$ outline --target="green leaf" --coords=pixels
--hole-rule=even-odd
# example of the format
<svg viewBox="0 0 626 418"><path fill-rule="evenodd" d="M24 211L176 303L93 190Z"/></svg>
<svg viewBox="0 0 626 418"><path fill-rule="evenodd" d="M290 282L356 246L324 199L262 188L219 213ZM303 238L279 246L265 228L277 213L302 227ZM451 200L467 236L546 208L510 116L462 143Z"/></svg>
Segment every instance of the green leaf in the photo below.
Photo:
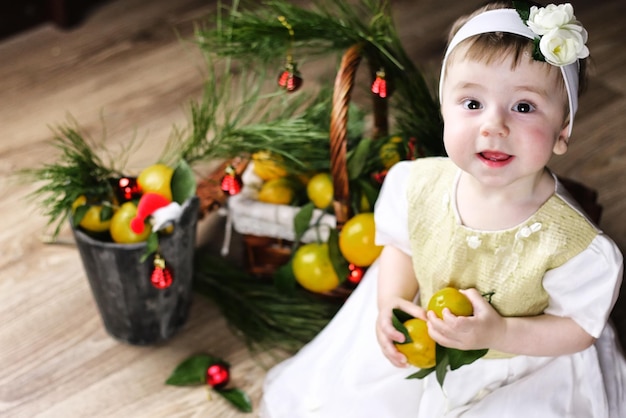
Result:
<svg viewBox="0 0 626 418"><path fill-rule="evenodd" d="M406 377L406 379L421 379L429 375L436 370L436 366L431 368L425 369L421 369L418 371Z"/></svg>
<svg viewBox="0 0 626 418"><path fill-rule="evenodd" d="M436 344L436 364L435 368L437 380L442 388L449 364L449 358L447 348Z"/></svg>
<svg viewBox="0 0 626 418"><path fill-rule="evenodd" d="M528 21L530 13L530 10L531 6L529 2L525 1L513 1L512 3L517 12L524 23Z"/></svg>
<svg viewBox="0 0 626 418"><path fill-rule="evenodd" d="M188 199L192 197L196 194L197 185L195 176L191 168L185 160L181 160L174 171L171 182L171 186L173 201L183 204Z"/></svg>
<svg viewBox="0 0 626 418"><path fill-rule="evenodd" d="M349 263L345 259L342 254L339 247L339 231L335 228L331 228L328 240L329 257L335 271L339 279L340 283L344 282L350 272L349 267Z"/></svg>
<svg viewBox="0 0 626 418"><path fill-rule="evenodd" d="M364 169L369 158L370 146L372 142L370 139L363 139L358 142L357 146L352 150L347 158L347 167L349 180L354 180L362 176Z"/></svg>
<svg viewBox="0 0 626 418"><path fill-rule="evenodd" d="M222 361L221 359L205 354L199 354L188 358L178 365L166 381L167 385L179 386L198 385L206 383L206 372L208 367L212 364Z"/></svg>
<svg viewBox="0 0 626 418"><path fill-rule="evenodd" d="M146 261L149 256L157 251L159 243L158 242L158 233L154 231L151 231L146 241L146 251L142 255L140 259L140 263Z"/></svg>
<svg viewBox="0 0 626 418"><path fill-rule="evenodd" d="M370 206L369 211L373 211L374 204L378 197L380 189L376 187L367 179L361 178L356 180L356 187L353 188L361 192L355 197L359 200L353 202L354 206L359 209L357 213L361 211L360 207L361 203L361 195L365 196Z"/></svg>
<svg viewBox="0 0 626 418"><path fill-rule="evenodd" d="M482 357L485 356L489 349L471 350L461 350L450 348L446 348L448 355L450 367L451 370L455 370L465 365L470 364Z"/></svg>
<svg viewBox="0 0 626 418"><path fill-rule="evenodd" d="M411 343L413 341L409 334L407 328L403 325L406 321L413 318L412 316L405 312L399 309L392 309L392 323L395 329L399 331L404 335L405 339L401 344Z"/></svg>
<svg viewBox="0 0 626 418"><path fill-rule="evenodd" d="M296 280L295 276L293 272L292 264L292 260L290 258L289 262L279 267L274 273L273 278L275 287L280 291L284 293L289 294L293 293L296 287Z"/></svg>
<svg viewBox="0 0 626 418"><path fill-rule="evenodd" d="M295 237L294 241L299 242L302 237L309 228L311 220L315 207L312 202L308 202L307 204L303 205L294 217L294 225Z"/></svg>
<svg viewBox="0 0 626 418"><path fill-rule="evenodd" d="M88 210L89 210L90 206L85 204L77 207L75 209L72 216L72 222L75 227L78 227L79 223L81 222Z"/></svg>
<svg viewBox="0 0 626 418"><path fill-rule="evenodd" d="M215 391L222 396L241 411L244 412L252 412L252 403L248 395L243 391L234 387L233 389L221 389Z"/></svg>
<svg viewBox="0 0 626 418"><path fill-rule="evenodd" d="M100 221L103 222L112 219L112 217L114 212L112 207L108 204L103 204L102 207L100 214Z"/></svg>

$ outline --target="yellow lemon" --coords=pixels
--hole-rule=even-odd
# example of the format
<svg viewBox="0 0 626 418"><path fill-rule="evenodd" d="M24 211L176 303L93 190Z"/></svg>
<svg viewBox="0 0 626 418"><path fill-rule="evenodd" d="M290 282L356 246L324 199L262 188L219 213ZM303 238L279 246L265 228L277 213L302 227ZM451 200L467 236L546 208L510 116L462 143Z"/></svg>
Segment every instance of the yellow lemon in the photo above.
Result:
<svg viewBox="0 0 626 418"><path fill-rule="evenodd" d="M332 176L328 173L325 172L314 175L307 184L307 188L306 189L308 198L317 208L324 209L328 207L332 203L334 190Z"/></svg>
<svg viewBox="0 0 626 418"><path fill-rule="evenodd" d="M429 301L428 306L428 310L432 310L440 318L442 318L443 309L447 307L451 313L457 316L469 316L473 314L473 306L467 297L457 289L452 287L446 287L436 292Z"/></svg>
<svg viewBox="0 0 626 418"><path fill-rule="evenodd" d="M105 220L101 220L102 205L92 205L90 204L87 210L78 225L88 231L95 232L103 232L108 230L111 223L111 219ZM72 212L74 213L78 207L87 205L87 197L81 194L72 204Z"/></svg>
<svg viewBox="0 0 626 418"><path fill-rule="evenodd" d="M436 342L429 336L427 325L424 320L417 318L413 318L404 322L404 326L406 327L412 342L406 343L394 343L397 349L406 356L408 363L422 369L426 369L434 367L436 363Z"/></svg>
<svg viewBox="0 0 626 418"><path fill-rule="evenodd" d="M382 251L382 246L375 245L375 229L374 214L370 212L357 214L346 222L340 232L339 237L339 247L342 254L347 261L361 267L366 267L372 264Z"/></svg>
<svg viewBox="0 0 626 418"><path fill-rule="evenodd" d="M293 201L295 193L294 191L293 184L288 180L284 178L279 178L267 181L262 185L257 197L259 201L267 203L288 205Z"/></svg>
<svg viewBox="0 0 626 418"><path fill-rule="evenodd" d="M282 159L280 156L273 154L268 151L260 151L252 154L253 166L253 172L264 181L267 181L287 176L287 172L281 164Z"/></svg>
<svg viewBox="0 0 626 418"><path fill-rule="evenodd" d="M172 200L171 181L174 171L171 167L163 164L154 164L143 169L137 178L137 183L141 189L142 193L156 193L171 201Z"/></svg>
<svg viewBox="0 0 626 418"><path fill-rule="evenodd" d="M297 249L292 261L292 269L297 282L304 288L312 292L326 292L336 288L339 284L339 279L334 269L330 260L328 245L327 243L310 243L302 246Z"/></svg>
<svg viewBox="0 0 626 418"><path fill-rule="evenodd" d="M402 140L402 138L398 136L394 136L380 148L379 155L382 163L385 168L388 169L395 164L401 160L400 152L399 151Z"/></svg>
<svg viewBox="0 0 626 418"><path fill-rule="evenodd" d="M116 212L111 220L110 231L111 236L114 242L119 243L134 243L146 241L152 229L147 226L142 233L136 234L131 228L131 222L136 215L137 211L137 207L131 200L123 204Z"/></svg>

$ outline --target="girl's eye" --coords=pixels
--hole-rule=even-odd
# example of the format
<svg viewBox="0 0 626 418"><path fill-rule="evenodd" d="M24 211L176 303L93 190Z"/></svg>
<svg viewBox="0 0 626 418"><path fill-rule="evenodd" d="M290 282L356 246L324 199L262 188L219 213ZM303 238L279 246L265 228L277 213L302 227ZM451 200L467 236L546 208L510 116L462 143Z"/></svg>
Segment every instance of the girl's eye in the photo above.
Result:
<svg viewBox="0 0 626 418"><path fill-rule="evenodd" d="M482 105L478 101L471 99L467 99L463 101L463 106L465 109L472 110L477 110L482 108Z"/></svg>
<svg viewBox="0 0 626 418"><path fill-rule="evenodd" d="M514 111L522 113L529 113L535 110L535 107L531 104L523 102L514 106Z"/></svg>

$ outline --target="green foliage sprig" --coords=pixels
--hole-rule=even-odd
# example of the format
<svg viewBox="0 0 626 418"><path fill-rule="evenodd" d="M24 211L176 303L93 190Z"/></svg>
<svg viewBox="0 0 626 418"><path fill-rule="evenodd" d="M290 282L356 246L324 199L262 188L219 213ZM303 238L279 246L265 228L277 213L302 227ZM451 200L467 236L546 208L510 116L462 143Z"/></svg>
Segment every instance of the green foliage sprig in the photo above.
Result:
<svg viewBox="0 0 626 418"><path fill-rule="evenodd" d="M249 275L240 269L231 265L225 259L203 255L198 260L194 269L194 287L197 292L215 302L231 326L246 342L251 349L279 348L293 353L315 337L334 315L340 307L338 303L319 299L299 289L288 295L278 292L272 283Z"/></svg>
<svg viewBox="0 0 626 418"><path fill-rule="evenodd" d="M120 156L116 159L109 156L109 161L105 162L97 151L105 153L101 143L85 135L75 121L71 120L67 123L52 129L53 135L52 144L61 154L56 162L45 164L41 168L26 169L18 173L21 179L28 181L43 182L28 198L39 201L39 206L48 220L48 226L54 225L53 237L57 236L63 223L67 220L73 203L79 196L84 195L90 200L99 201L110 200L114 190L108 180L121 174L115 167L114 161L120 161Z"/></svg>

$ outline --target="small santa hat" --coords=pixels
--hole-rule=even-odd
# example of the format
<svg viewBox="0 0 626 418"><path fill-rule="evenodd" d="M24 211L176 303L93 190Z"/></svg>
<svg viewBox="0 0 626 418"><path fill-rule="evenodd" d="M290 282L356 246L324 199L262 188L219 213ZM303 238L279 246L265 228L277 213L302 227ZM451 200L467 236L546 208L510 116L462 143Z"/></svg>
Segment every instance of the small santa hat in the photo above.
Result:
<svg viewBox="0 0 626 418"><path fill-rule="evenodd" d="M145 225L145 219L152 215L154 222L152 230L157 231L166 225L166 224L179 218L182 211L180 205L176 202L171 202L166 198L156 193L144 193L141 198L137 206L136 217L131 222L131 230L137 234L143 233Z"/></svg>

